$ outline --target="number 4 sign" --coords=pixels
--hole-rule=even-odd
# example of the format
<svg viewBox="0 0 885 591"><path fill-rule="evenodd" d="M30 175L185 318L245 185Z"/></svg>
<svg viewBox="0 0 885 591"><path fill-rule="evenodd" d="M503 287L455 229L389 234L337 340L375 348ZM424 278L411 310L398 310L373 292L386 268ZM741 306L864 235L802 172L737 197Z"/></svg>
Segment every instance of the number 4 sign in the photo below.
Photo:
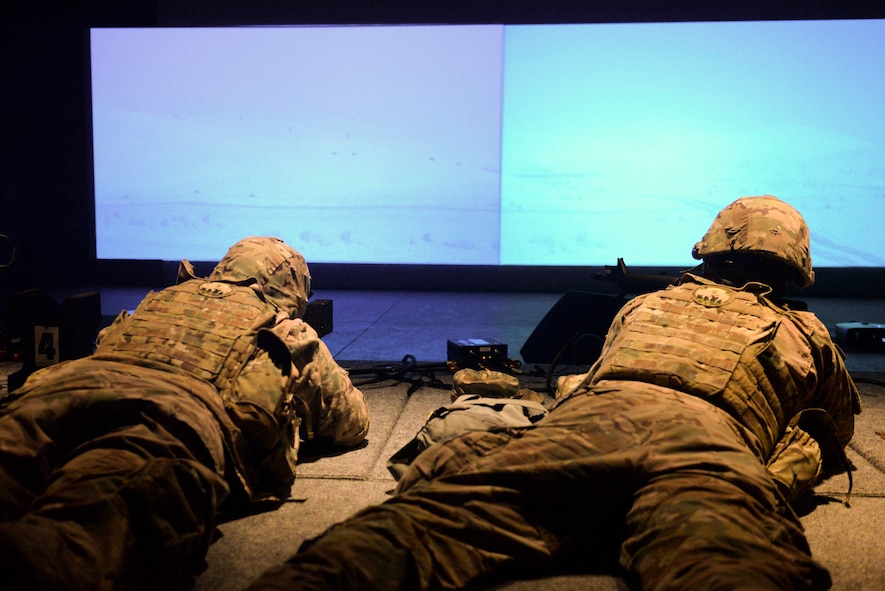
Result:
<svg viewBox="0 0 885 591"><path fill-rule="evenodd" d="M34 332L35 354L35 365L38 367L43 367L55 364L59 362L59 328L52 326L34 326Z"/></svg>

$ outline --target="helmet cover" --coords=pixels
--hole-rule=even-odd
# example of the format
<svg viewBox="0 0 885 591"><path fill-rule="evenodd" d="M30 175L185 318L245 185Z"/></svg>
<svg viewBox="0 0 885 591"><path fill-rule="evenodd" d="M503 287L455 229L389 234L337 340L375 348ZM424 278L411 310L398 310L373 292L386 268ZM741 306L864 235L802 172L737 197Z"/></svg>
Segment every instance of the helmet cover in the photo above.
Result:
<svg viewBox="0 0 885 591"><path fill-rule="evenodd" d="M213 281L222 281L247 285L255 284L256 291L261 292L266 299L280 310L288 311L291 317L302 317L305 313L310 292L310 276L308 267L303 256L280 239L273 237L248 237L234 244L213 270L207 279Z"/></svg>
<svg viewBox="0 0 885 591"><path fill-rule="evenodd" d="M776 258L786 263L796 271L792 280L800 287L809 287L814 281L810 251L810 239L808 227L800 213L787 203L771 195L742 197L725 207L717 216L701 241L695 244L692 254L695 259L702 259L714 255L737 252L759 254Z"/></svg>

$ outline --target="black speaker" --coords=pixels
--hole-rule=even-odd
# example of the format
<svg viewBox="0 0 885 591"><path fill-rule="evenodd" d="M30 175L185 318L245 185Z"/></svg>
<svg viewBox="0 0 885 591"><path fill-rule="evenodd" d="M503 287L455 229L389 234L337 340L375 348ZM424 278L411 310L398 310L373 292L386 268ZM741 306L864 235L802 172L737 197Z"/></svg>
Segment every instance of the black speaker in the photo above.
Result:
<svg viewBox="0 0 885 591"><path fill-rule="evenodd" d="M605 336L614 317L627 300L626 296L578 291L567 291L553 306L530 335L520 350L522 360L526 363L550 364L548 363L587 365L592 364L599 356Z"/></svg>
<svg viewBox="0 0 885 591"><path fill-rule="evenodd" d="M8 299L6 324L10 343L20 355L22 366L18 371L8 376L7 384L9 392L21 386L30 374L40 367L90 355L94 348L95 339L101 320L100 296L98 292L86 292L66 297L60 306L48 292L42 289L32 289L12 294Z"/></svg>
<svg viewBox="0 0 885 591"><path fill-rule="evenodd" d="M101 302L99 292L93 291L66 296L59 308L60 344L60 360L76 359L91 355L95 347L95 340L101 321Z"/></svg>
<svg viewBox="0 0 885 591"><path fill-rule="evenodd" d="M314 300L308 303L303 319L308 324L316 331L319 337L322 337L333 332L333 300L329 299Z"/></svg>

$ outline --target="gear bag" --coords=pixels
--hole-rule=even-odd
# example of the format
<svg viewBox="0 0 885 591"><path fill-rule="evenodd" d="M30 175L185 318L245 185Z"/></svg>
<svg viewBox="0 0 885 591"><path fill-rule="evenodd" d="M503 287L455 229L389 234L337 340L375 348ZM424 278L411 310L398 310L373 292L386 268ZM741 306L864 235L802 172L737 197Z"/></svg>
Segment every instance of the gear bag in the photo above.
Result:
<svg viewBox="0 0 885 591"><path fill-rule="evenodd" d="M548 410L540 403L535 401L509 398L484 397L475 394L466 394L458 397L453 403L440 407L433 412L413 439L391 456L387 463L387 468L397 481L418 455L433 444L469 431L529 427L548 414Z"/></svg>

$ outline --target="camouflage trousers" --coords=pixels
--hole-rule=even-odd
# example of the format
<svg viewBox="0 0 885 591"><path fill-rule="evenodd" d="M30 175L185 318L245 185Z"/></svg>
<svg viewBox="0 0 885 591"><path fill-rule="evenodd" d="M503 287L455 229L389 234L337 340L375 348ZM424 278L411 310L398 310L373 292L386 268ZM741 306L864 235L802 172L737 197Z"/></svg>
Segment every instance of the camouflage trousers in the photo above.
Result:
<svg viewBox="0 0 885 591"><path fill-rule="evenodd" d="M24 384L25 395L0 411L0 579L3 589L56 590L175 589L193 567L201 565L214 533L216 511L228 489L223 479L224 455L220 430L210 411L187 389L188 379L142 368L84 360L55 366L38 380Z"/></svg>
<svg viewBox="0 0 885 591"><path fill-rule="evenodd" d="M628 382L606 382L590 393L571 397L532 427L516 430L474 432L437 444L421 454L399 482L395 496L382 504L366 509L307 543L287 562L270 570L252 584L251 590L338 589L459 589L471 584L490 584L504 578L534 577L579 564L584 572L600 572L611 566L637 590L827 589L830 585L829 573L813 561L799 521L782 499L765 471L755 439L726 414L702 400L662 388Z"/></svg>

